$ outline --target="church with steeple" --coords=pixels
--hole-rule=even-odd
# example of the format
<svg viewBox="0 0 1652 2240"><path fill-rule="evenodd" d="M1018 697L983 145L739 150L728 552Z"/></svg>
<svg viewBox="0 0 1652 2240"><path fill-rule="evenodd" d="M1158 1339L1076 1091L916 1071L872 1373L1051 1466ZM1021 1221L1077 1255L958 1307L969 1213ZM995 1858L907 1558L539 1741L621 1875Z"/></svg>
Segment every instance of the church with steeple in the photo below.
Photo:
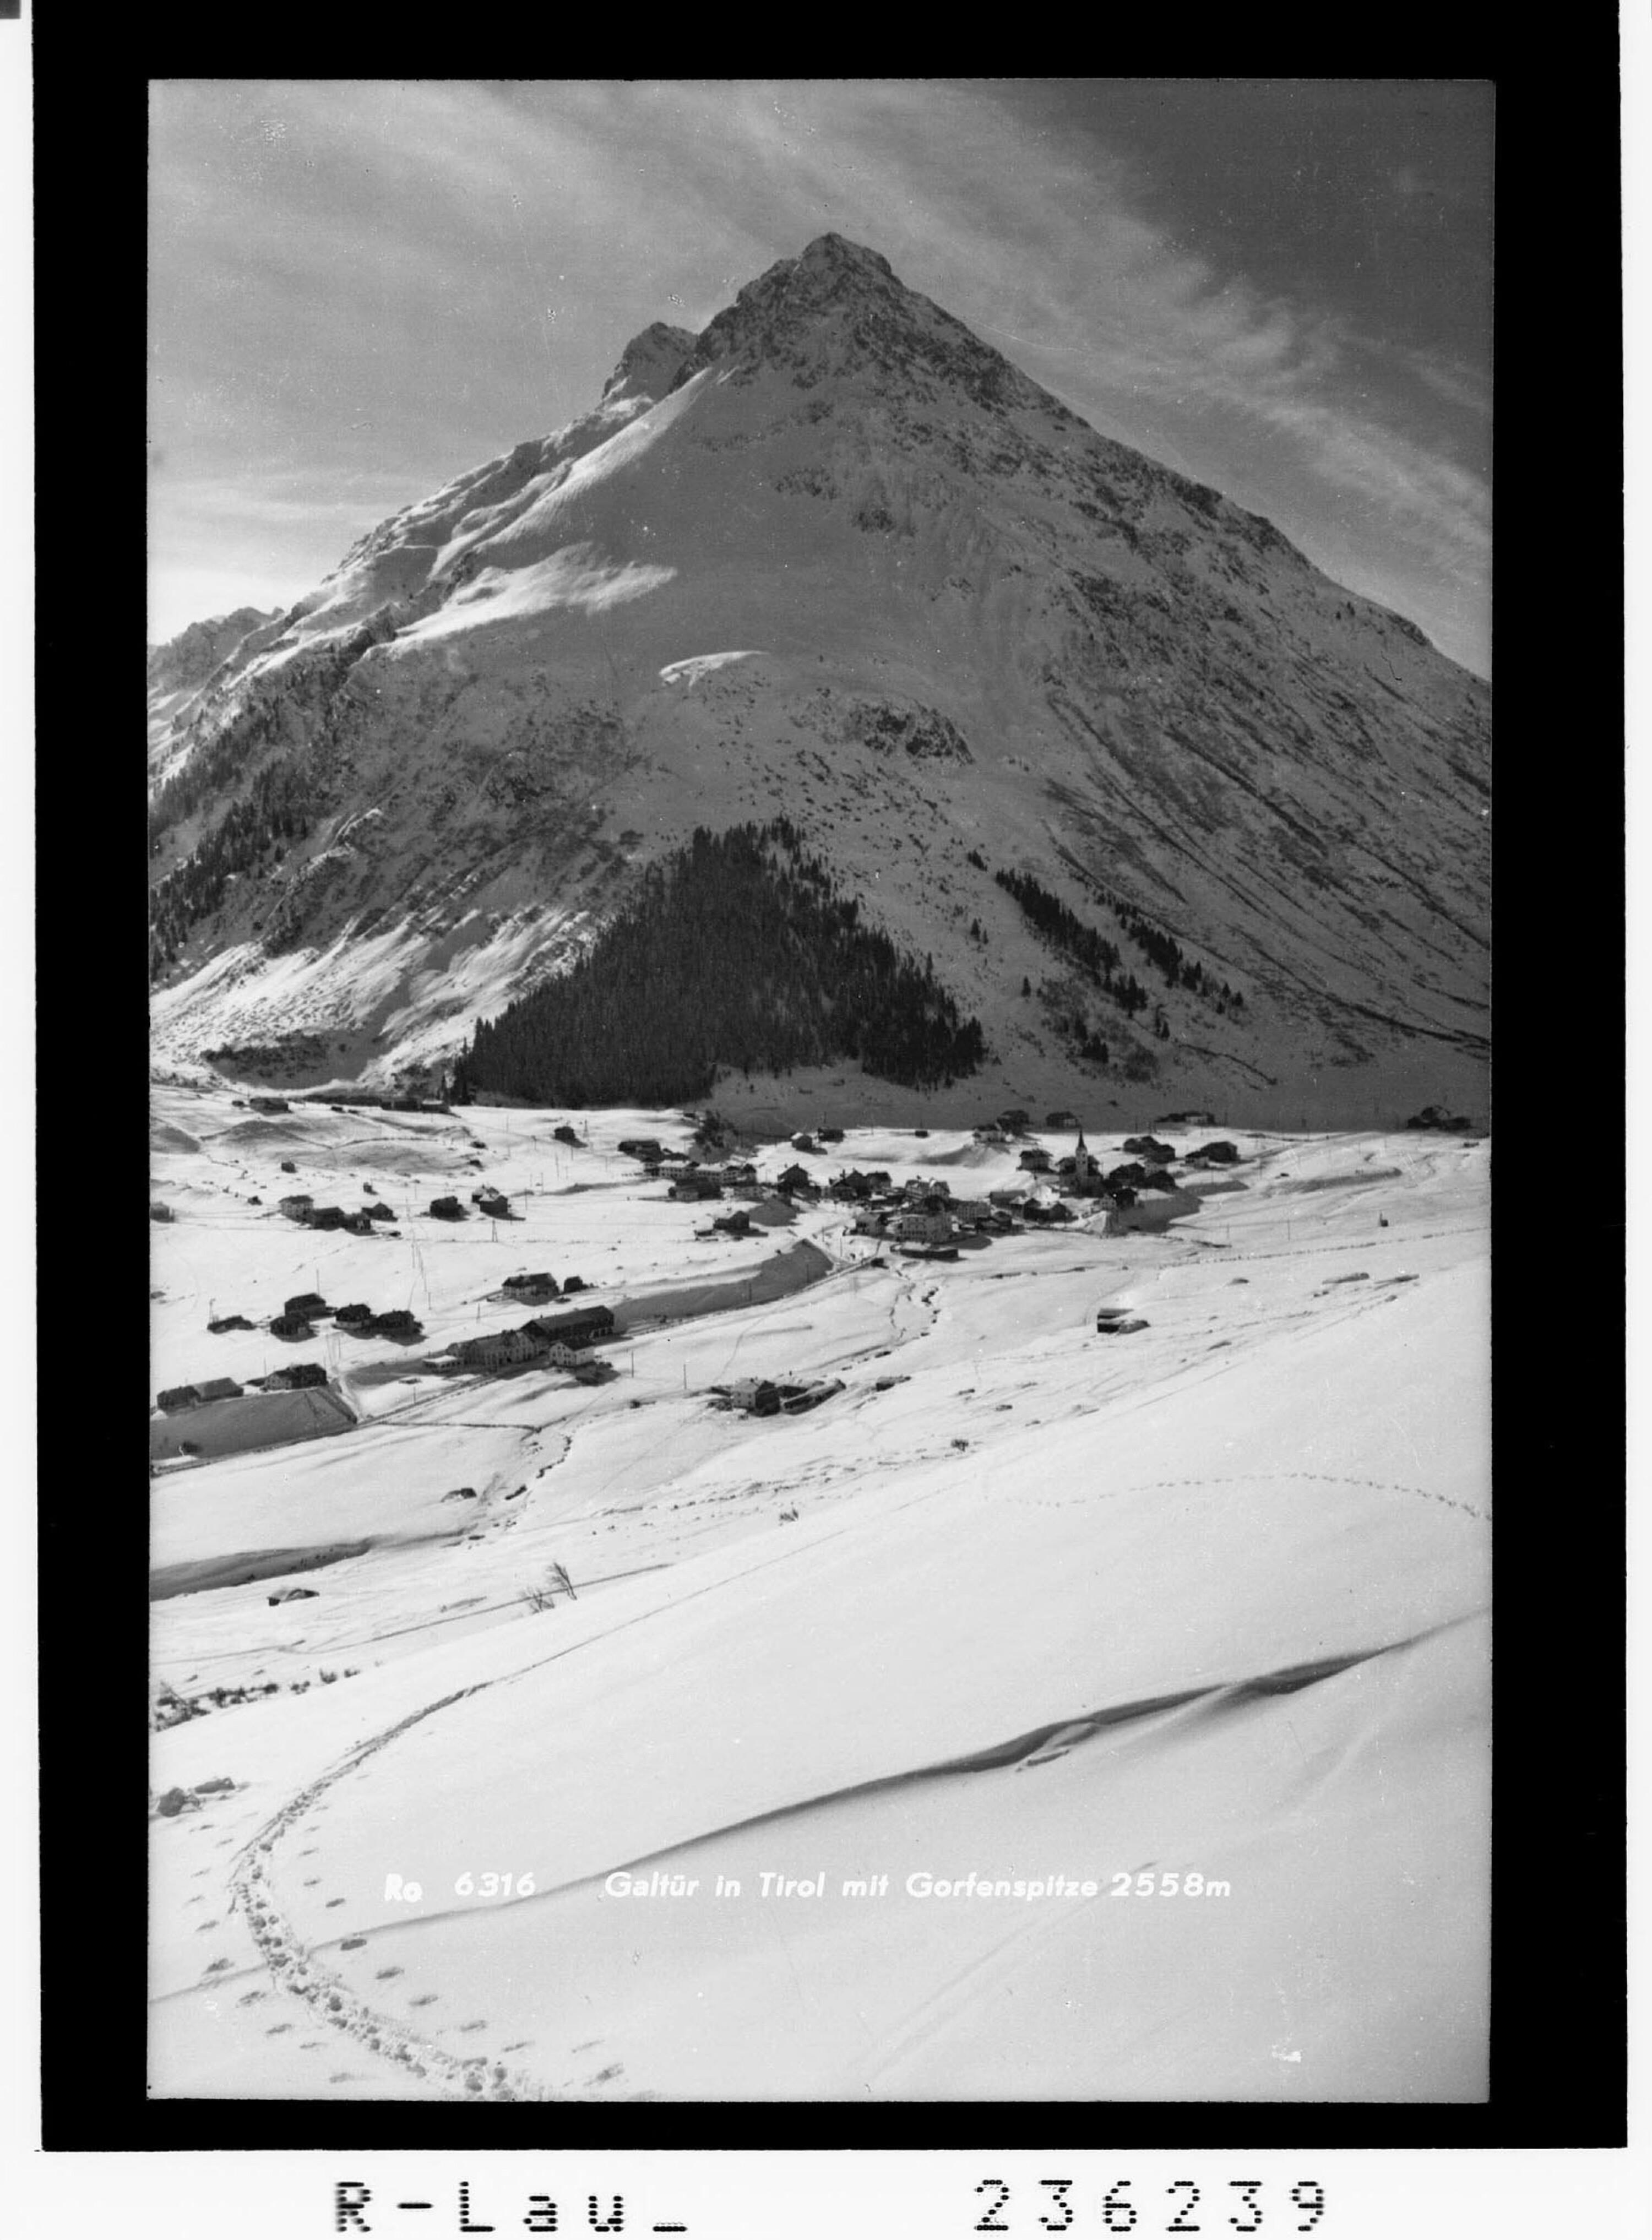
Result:
<svg viewBox="0 0 1652 2240"><path fill-rule="evenodd" d="M1062 1187L1079 1196L1102 1195L1104 1186L1101 1164L1088 1148L1081 1123L1074 1152L1061 1161L1059 1166Z"/></svg>

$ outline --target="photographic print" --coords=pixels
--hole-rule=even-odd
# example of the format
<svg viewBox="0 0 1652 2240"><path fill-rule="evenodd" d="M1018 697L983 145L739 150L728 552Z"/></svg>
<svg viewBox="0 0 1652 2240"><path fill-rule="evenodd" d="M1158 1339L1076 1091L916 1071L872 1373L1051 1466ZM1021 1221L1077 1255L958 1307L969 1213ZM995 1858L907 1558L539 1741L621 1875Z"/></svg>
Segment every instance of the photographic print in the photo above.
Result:
<svg viewBox="0 0 1652 2240"><path fill-rule="evenodd" d="M158 2102L1483 2103L1489 2033L1490 354L1493 93L1482 81L1177 80L155 81L150 88L150 2091Z"/></svg>

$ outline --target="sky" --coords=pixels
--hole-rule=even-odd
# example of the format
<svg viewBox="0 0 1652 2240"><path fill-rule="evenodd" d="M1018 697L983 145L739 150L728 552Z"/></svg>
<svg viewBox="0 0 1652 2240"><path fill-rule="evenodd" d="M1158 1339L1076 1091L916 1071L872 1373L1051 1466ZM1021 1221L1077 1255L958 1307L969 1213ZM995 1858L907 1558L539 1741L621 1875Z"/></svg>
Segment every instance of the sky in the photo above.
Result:
<svg viewBox="0 0 1652 2240"><path fill-rule="evenodd" d="M1062 79L796 81L158 81L151 86L150 196L150 642L241 605L283 606L315 586L365 529L469 470L590 410L629 337L656 318L697 330L756 275L827 230L862 242L1096 426L1268 516L1334 579L1411 617L1453 658L1489 675L1492 90L1482 81Z"/></svg>

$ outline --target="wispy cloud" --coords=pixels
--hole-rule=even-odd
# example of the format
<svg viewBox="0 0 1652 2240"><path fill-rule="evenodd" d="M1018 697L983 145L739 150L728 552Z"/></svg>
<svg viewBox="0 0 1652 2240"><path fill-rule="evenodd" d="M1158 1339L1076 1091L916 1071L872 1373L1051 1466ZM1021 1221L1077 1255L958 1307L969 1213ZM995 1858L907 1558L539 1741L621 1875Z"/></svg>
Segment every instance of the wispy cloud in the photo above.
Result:
<svg viewBox="0 0 1652 2240"><path fill-rule="evenodd" d="M1328 565L1361 536L1366 569L1430 628L1429 583L1449 577L1455 652L1483 660L1489 490L1461 435L1488 405L1474 370L1356 329L1323 304L1260 288L1152 214L1129 160L1055 126L1040 132L989 84L895 80L763 83L169 83L157 88L153 211L157 436L173 463L157 518L192 474L243 485L250 508L282 500L270 473L304 470L323 483L371 457L382 470L370 487L336 485L316 518L317 550L336 520L356 534L381 487L410 496L589 406L629 336L656 317L697 327L765 266L829 229L872 243L915 285L987 337L1097 425L1183 465L1271 515ZM1464 581L1481 583L1479 621L1463 630Z"/></svg>

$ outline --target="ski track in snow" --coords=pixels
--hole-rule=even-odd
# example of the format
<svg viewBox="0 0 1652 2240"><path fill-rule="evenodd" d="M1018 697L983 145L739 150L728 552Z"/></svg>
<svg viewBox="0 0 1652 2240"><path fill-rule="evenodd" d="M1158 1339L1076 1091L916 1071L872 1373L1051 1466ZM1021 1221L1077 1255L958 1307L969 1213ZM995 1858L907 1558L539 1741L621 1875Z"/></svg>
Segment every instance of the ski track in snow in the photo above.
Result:
<svg viewBox="0 0 1652 2240"><path fill-rule="evenodd" d="M232 1863L230 1906L243 1913L276 1990L302 2001L314 2021L404 2068L409 2076L458 2101L549 2101L559 2097L532 2075L483 2056L461 2058L360 1997L305 1944L275 1902L268 1864L278 1841L339 1782L428 1719L493 1687L515 1683L551 1658L445 1695L391 1723L289 1797L246 1843ZM1196 1706L1207 1716L1258 1697L1293 1693L1469 1621L1480 1612L1467 1611L1418 1635L1234 1681L1206 1684L1062 1717L963 1755L849 1784L710 1829L506 1904L531 1904L594 1883L618 1870L639 1872L694 1845L784 1821L855 1798L886 1794L926 1782L1009 1768L1027 1771L1054 1762L1101 1733ZM867 2078L869 2084L945 2024L965 1984L999 1977L1027 1940L1067 1928L1062 1917L1029 1915L1009 1928L991 1950L967 1965L925 2000ZM1266 1476L1322 1479L1322 1473L1285 1472L1231 1479L1170 1480L1120 1491L1249 1482ZM428 1929L455 1917L454 1908L420 1914L416 1926ZM1370 1485L1372 1481L1332 1477L1322 1482ZM241 1995L243 2006L260 1997L256 1990ZM370 1939L346 1939L354 1950Z"/></svg>
<svg viewBox="0 0 1652 2240"><path fill-rule="evenodd" d="M1253 1192L1203 1206L1196 1225L1117 1240L1129 1257L1111 1261L1100 1252L1057 1265L1038 1262L994 1269L988 1253L939 1272L919 1263L885 1260L876 1271L849 1254L847 1230L823 1230L810 1238L834 1263L810 1296L835 1295L888 1282L889 1297L868 1302L888 1320L884 1332L871 1319L843 1328L829 1368L889 1362L890 1384L909 1383L913 1367L944 1379L950 1366L963 1380L972 1374L965 1346L983 1297L1015 1300L1013 1280L1084 1277L1109 1287L1109 1295L1151 1293L1169 1279L1206 1272L1206 1283L1214 1287L1226 1269L1258 1262L1293 1262L1302 1272L1300 1290L1276 1276L1249 1297L1236 1326L1225 1316L1221 1326L1262 1343L1329 1334L1416 1291L1419 1270L1371 1275L1366 1283L1338 1290L1350 1277L1326 1273L1322 1260L1355 1255L1389 1266L1416 1246L1481 1235L1484 1225L1470 1222L1413 1227L1402 1217L1379 1238L1375 1230L1356 1237L1318 1235L1327 1219L1344 1214L1365 1182L1388 1184L1389 1206L1403 1205L1405 1187L1435 1180L1444 1163L1442 1153L1423 1149L1410 1171L1342 1172L1302 1183L1268 1175L1267 1164L1289 1154L1294 1163L1307 1157L1309 1147L1295 1143L1252 1167ZM329 1963L329 1952L372 1943L372 1930L356 1931L335 1945L301 1937L277 1898L275 1880L279 1853L298 1823L323 1803L336 1785L430 1720L485 1690L521 1679L556 1660L657 1616L653 1605L548 1655L436 1697L354 1746L287 1797L243 1843L230 1862L229 1904L244 1918L272 1987L297 1999L314 2024L396 2066L427 2096L452 2100L556 2100L570 2097L504 2059L456 2054L418 2030L409 2015L392 2015L362 1997ZM1192 1328L1189 1307L1217 1304L1217 1290L1189 1291L1184 1283L1167 1294L1146 1375L1139 1351L1117 1357L1122 1375L1114 1375L1114 1357L1103 1349L1088 1384L1053 1378L1030 1360L1025 1382L1008 1382L1003 1373L1014 1361L1001 1350L989 1361L999 1372L975 1408L976 1388L934 1395L941 1410L928 1424L909 1413L883 1426L871 1417L864 1432L845 1442L843 1452L799 1452L749 1478L711 1481L719 1490L697 1490L684 1509L705 1500L704 1523L684 1517L674 1527L684 1554L700 1535L721 1530L723 1517L709 1504L732 1503L734 1517L796 1495L828 1496L833 1488L944 1461L954 1448L982 1453L976 1423L997 1423L997 1410L1022 1409L1026 1393L1040 1410L1029 1420L1018 1412L1003 1423L1050 1423L1105 1412L1111 1425L1224 1377L1235 1358L1227 1337L1210 1341L1217 1315ZM516 1458L476 1472L479 1492L457 1531L413 1532L412 1541L445 1537L451 1546L503 1536L530 1510L536 1492L553 1490L576 1461L592 1458L573 1472L576 1495L602 1501L620 1495L620 1506L595 1515L625 1514L631 1492L641 1493L632 1509L660 1502L674 1485L671 1472L657 1466L674 1442L694 1430L694 1420L681 1421L644 1457L649 1467L641 1485L625 1484L629 1450L603 1449L617 1419L596 1394L583 1407L539 1423L435 1413L457 1396L440 1390L419 1394L363 1419L363 1432L473 1430L516 1439ZM831 1790L690 1837L634 1859L616 1859L605 1871L638 1867L713 1837L812 1811L842 1799L994 1768L1031 1769L1049 1763L1109 1728L1195 1705L1205 1708L1305 1686L1411 1643L1397 1639L1324 1661L1322 1665L1260 1673L1251 1678L1185 1689L1173 1695L1075 1713L1070 1710L1027 1732L965 1754ZM1489 1523L1488 1510L1424 1484L1332 1469L1238 1470L1229 1473L1170 1476L1065 1490L1030 1488L1020 1497L1027 1507L1066 1508L1159 1492L1213 1493L1223 1489L1291 1483L1351 1489L1442 1505L1481 1523ZM987 1985L1012 1970L1045 1926L1040 1917L1029 1917L950 1978L929 1990L896 2033L885 2040L857 2089L868 2090L961 2014ZM775 1550L771 1542L756 1561L675 1597L669 1608L725 1590L775 1563L806 1560L823 1544L855 1529L849 1520L834 1523L829 1508L815 1511L806 1540ZM443 1621L439 1616L367 1633L357 1642L308 1643L309 1653L322 1656L410 1633L427 1632ZM1295 1242L1235 1246L1210 1230L1256 1226L1258 1216L1274 1237L1289 1217L1296 1226ZM948 1498L952 1490L945 1482L896 1493L886 1487L882 1516ZM838 1413L857 1417L885 1396L870 1377L843 1392ZM1042 1333L1042 1359L1068 1357L1051 1350L1089 1340L1088 1310L1078 1327ZM183 1268L197 1303L205 1300L209 1285L169 1234L167 1268ZM1084 1226L1046 1237L1044 1244L1100 1245L1099 1233ZM473 1596L464 1603L441 1606L468 1616L508 1608L515 1592L503 1603ZM596 1878L582 1877L506 1903L532 1903ZM450 1908L417 1916L416 1927L453 1920L463 1909ZM676 1401L676 1391L652 1391L632 1404L647 1408ZM768 1324L762 1333L769 1338L815 1328L805 1324ZM648 1336L703 1331L706 1324L680 1323ZM1299 1213L1289 1212L1289 1192L1302 1189L1309 1200ZM256 1985L240 1995L243 2007L270 1995ZM640 1563L610 1575L617 1578L665 1566ZM244 1980L244 1970L220 1976L208 1974L228 1987ZM984 1284L1012 1278L1012 1291L993 1295ZM1323 1194L1334 1185L1346 1196L1328 1210ZM1269 1184L1276 1182L1288 1203L1270 1204ZM1465 1612L1427 1630L1441 1631L1474 1614ZM496 1569L485 1583L492 1593L503 1581ZM216 1651L193 1651L198 1663L210 1663ZM696 1360L694 1373L703 1388L704 1363ZM352 1137L348 1148L367 1145L369 1139ZM229 1970L230 1962L216 1961L212 1970ZM602 1574L579 1583L603 1584ZM784 1298L768 1303L784 1312ZM685 1450L685 1468L697 1467ZM464 2030L482 2024L447 2024Z"/></svg>

